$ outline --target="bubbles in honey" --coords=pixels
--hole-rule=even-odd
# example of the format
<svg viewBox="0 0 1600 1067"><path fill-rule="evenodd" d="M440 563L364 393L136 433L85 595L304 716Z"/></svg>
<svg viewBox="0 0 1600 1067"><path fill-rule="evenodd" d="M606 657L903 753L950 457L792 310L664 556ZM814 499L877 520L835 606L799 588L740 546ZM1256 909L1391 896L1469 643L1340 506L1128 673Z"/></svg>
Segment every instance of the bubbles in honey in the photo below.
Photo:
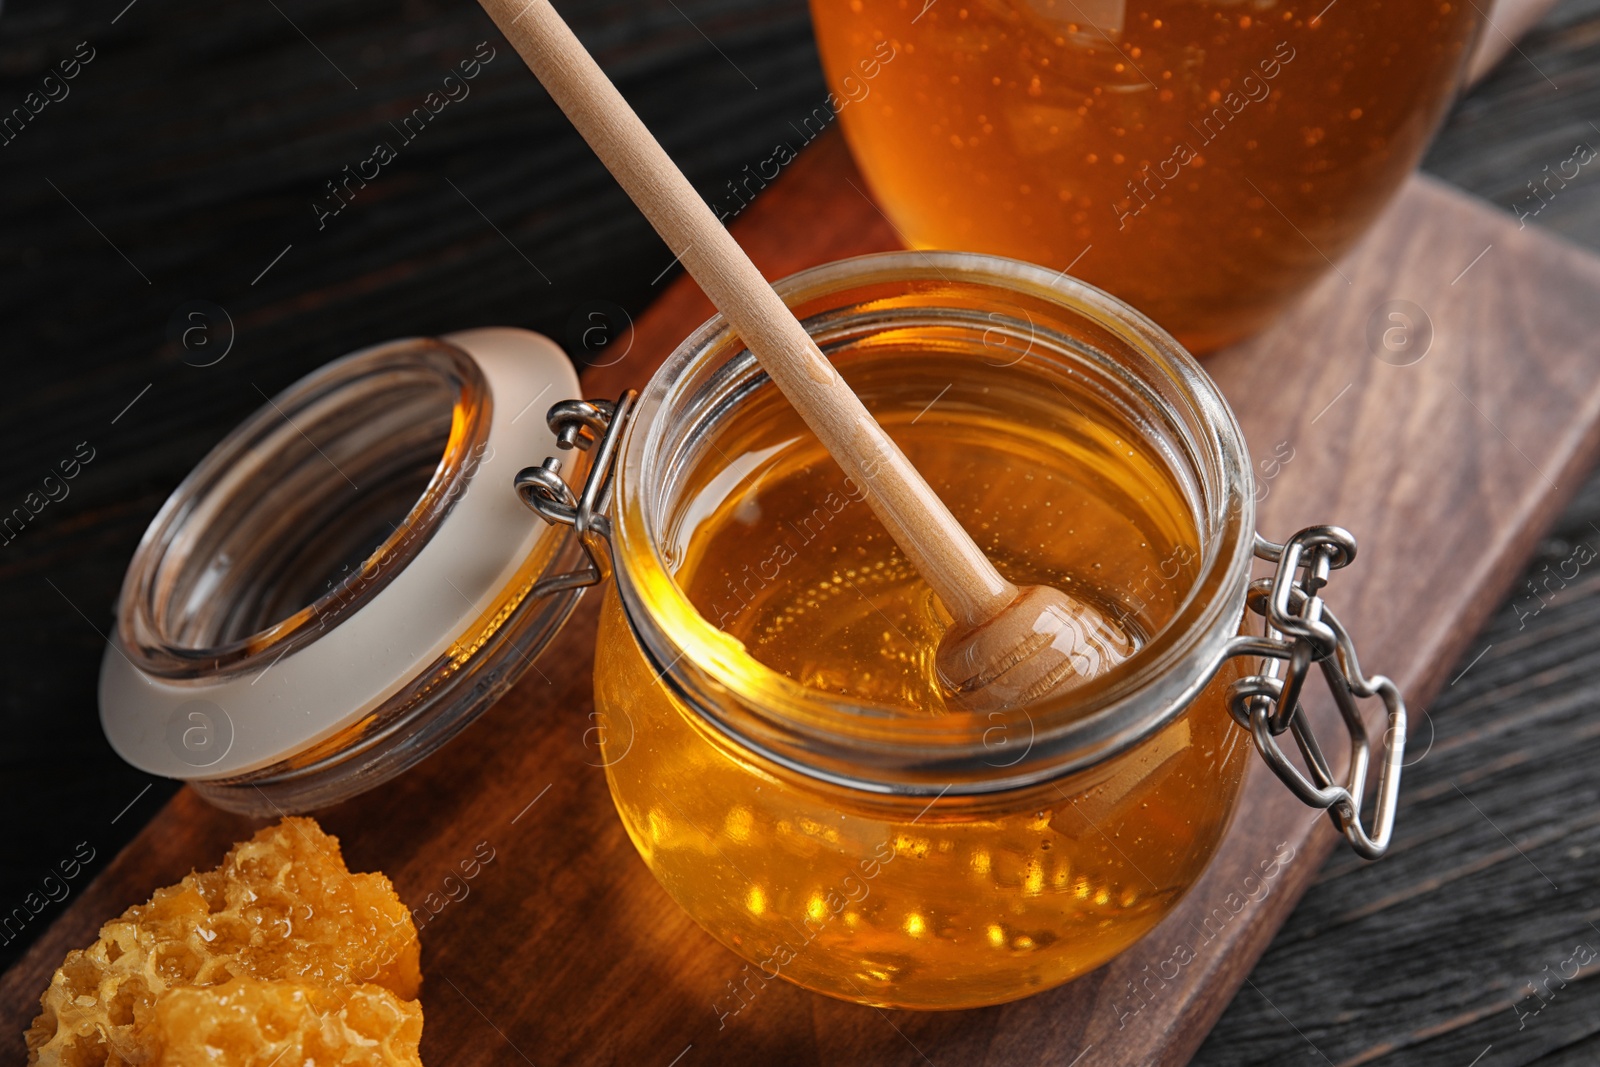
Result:
<svg viewBox="0 0 1600 1067"><path fill-rule="evenodd" d="M752 814L749 809L743 806L737 806L729 811L724 821L724 832L732 841L743 842L749 839L754 822Z"/></svg>
<svg viewBox="0 0 1600 1067"><path fill-rule="evenodd" d="M745 906L752 914L761 915L767 911L767 898L764 890L758 886L753 886L748 891L745 897Z"/></svg>
<svg viewBox="0 0 1600 1067"><path fill-rule="evenodd" d="M912 713L940 715L950 709L933 661L951 617L882 528L867 501L872 487L853 484L805 431L777 395L752 403L748 431L716 441L719 469L691 492L682 512L696 518L692 531L680 519L670 540L683 561L676 576L703 617L765 666L814 689ZM1192 519L1159 454L1088 418L1089 400L1065 406L1067 425L1018 426L1017 394L997 386L998 372L959 358L924 356L879 377L851 379L858 392L894 389L940 397L936 407L879 412L880 421L1001 571L1017 584L1067 588L1140 642L1170 617L1195 568Z"/></svg>
<svg viewBox="0 0 1600 1067"><path fill-rule="evenodd" d="M1485 4L1345 0L1302 7L1273 0L1240 3L1187 0L993 0L967 6L900 0L811 0L818 43L833 91L868 95L839 112L854 155L895 227L913 247L983 251L1070 272L1121 297L1198 350L1215 347L1263 325L1286 299L1325 271L1358 236L1413 167L1454 89Z"/></svg>

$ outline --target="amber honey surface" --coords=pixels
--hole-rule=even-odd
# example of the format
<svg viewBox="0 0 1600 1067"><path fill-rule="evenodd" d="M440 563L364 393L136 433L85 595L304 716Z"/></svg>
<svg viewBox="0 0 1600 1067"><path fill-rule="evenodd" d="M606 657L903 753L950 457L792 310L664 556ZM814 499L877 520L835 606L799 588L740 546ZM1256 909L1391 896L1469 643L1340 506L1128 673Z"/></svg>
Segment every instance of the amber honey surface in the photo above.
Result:
<svg viewBox="0 0 1600 1067"><path fill-rule="evenodd" d="M638 850L671 894L708 930L750 961L714 1007L734 1015L777 976L833 995L885 1005L949 1008L1004 1001L1059 983L1106 961L1159 921L1202 870L1224 828L1250 746L1227 715L1217 682L1179 720L1125 754L1050 784L982 799L886 798L819 784L733 747L671 693L637 645L614 590L607 593L596 660L597 705L608 720L606 756L613 796ZM918 353L911 337L843 361L846 377L1005 574L1019 584L1049 584L1091 601L1143 639L1157 632L1175 611L1197 566L1196 534L1187 505L1154 453L1066 380L1044 383L965 355ZM931 662L946 616L849 483L769 386L708 443L666 536L665 552L699 614L744 645L741 670L758 679L775 671L815 691L872 703L907 718L952 715ZM1020 730L995 738L985 761L998 769L1014 761L1028 742Z"/></svg>
<svg viewBox="0 0 1600 1067"><path fill-rule="evenodd" d="M1119 296L1156 320L1193 351L1207 351L1260 328L1283 303L1327 270L1362 232L1416 162L1453 91L1480 15L1467 0L1009 0L811 0L818 39L844 133L875 194L903 236L915 245L1002 254L1066 270ZM893 59L879 64L886 41Z"/></svg>

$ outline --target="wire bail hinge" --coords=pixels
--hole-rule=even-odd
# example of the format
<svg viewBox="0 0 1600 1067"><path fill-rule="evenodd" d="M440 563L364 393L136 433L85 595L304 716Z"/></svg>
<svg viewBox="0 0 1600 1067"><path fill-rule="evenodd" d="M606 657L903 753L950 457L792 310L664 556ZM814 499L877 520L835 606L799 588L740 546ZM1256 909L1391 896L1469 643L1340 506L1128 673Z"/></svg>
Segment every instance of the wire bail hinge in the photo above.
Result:
<svg viewBox="0 0 1600 1067"><path fill-rule="evenodd" d="M1255 556L1277 566L1274 575L1251 583L1247 601L1249 610L1265 618L1265 636L1238 638L1229 654L1261 657L1266 663L1261 671L1235 681L1229 688L1229 710L1237 722L1251 733L1257 749L1279 778L1306 804L1325 809L1357 854L1371 860L1382 856L1390 843L1397 804L1406 737L1406 706L1396 686L1387 676L1364 676L1348 633L1320 596L1332 572L1348 565L1356 556L1356 542L1349 532L1337 526L1312 526L1298 532L1281 546L1256 535ZM1338 783L1300 707L1304 683L1314 665L1320 668L1344 720L1350 739L1349 767L1343 784ZM1357 699L1381 698L1389 718L1371 830L1362 825L1363 798L1371 752ZM1285 731L1292 734L1310 775L1291 762L1278 740Z"/></svg>
<svg viewBox="0 0 1600 1067"><path fill-rule="evenodd" d="M564 400L552 406L546 416L559 448L593 453L580 493L576 495L561 474L563 463L559 457L547 457L540 466L523 468L515 477L514 484L522 502L551 525L572 526L588 558L588 566L543 580L551 589L596 585L611 575L609 508L618 447L638 394L630 389L616 400Z"/></svg>

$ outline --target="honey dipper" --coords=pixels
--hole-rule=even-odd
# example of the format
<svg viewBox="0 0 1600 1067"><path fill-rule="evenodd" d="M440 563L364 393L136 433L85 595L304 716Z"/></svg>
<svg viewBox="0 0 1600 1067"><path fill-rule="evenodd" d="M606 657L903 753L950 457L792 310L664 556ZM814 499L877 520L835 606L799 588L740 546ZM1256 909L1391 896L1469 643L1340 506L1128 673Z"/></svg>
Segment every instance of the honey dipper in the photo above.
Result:
<svg viewBox="0 0 1600 1067"><path fill-rule="evenodd" d="M961 707L986 712L1020 705L1101 674L1132 653L1131 640L1091 606L1046 586L1019 588L1003 577L871 414L651 134L547 0L480 0L481 4L594 151L671 248L842 469L858 485L881 522L954 619L936 652L935 667Z"/></svg>

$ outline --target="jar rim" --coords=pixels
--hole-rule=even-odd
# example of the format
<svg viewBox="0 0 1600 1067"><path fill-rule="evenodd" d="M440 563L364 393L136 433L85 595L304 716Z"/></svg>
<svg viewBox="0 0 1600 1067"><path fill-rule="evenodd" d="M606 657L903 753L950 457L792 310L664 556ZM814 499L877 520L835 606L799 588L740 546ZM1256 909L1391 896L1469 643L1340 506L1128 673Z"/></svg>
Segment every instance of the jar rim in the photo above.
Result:
<svg viewBox="0 0 1600 1067"><path fill-rule="evenodd" d="M373 346L324 365L273 396L216 444L171 494L145 532L131 559L117 605L117 626L125 650L139 669L156 676L181 679L255 670L299 648L337 626L385 589L396 573L427 544L455 504L489 433L489 386L476 362L456 345L434 338L410 338ZM323 594L239 635L211 636L201 641L183 634L174 615L192 614L231 597L220 597L206 585L216 556L228 554L226 546L202 541L220 525L218 518L261 506L256 494L270 490L256 474L288 449L312 448L337 475L320 479L344 494L344 482L357 494L363 492L335 462L303 426L361 403L350 395L360 389L379 407L394 404L400 391L436 393L420 399L446 417L449 429L441 446L424 439L423 449L439 453L425 486L396 526ZM232 538L246 537L245 522L233 522Z"/></svg>
<svg viewBox="0 0 1600 1067"><path fill-rule="evenodd" d="M1201 542L1201 566L1173 616L1128 663L1072 691L1020 708L984 714L959 712L928 719L907 717L881 705L815 690L767 668L750 669L751 658L700 614L674 577L663 547L660 469L674 424L712 363L755 365L719 315L688 336L660 367L641 395L618 461L614 532L617 586L639 646L656 665L659 680L731 741L806 776L870 792L922 795L995 792L1050 780L1122 752L1178 717L1209 679L1241 620L1254 543L1253 476L1241 429L1223 396L1198 362L1153 321L1111 295L1077 279L1028 263L978 253L903 251L855 257L803 271L774 284L791 307L810 305L872 284L965 283L1040 300L1091 325L1122 347L1122 354L1083 350L1143 392L1185 435L1201 491L1193 517ZM1026 741L1020 756L994 760L995 731ZM727 399L713 410L725 416Z"/></svg>

